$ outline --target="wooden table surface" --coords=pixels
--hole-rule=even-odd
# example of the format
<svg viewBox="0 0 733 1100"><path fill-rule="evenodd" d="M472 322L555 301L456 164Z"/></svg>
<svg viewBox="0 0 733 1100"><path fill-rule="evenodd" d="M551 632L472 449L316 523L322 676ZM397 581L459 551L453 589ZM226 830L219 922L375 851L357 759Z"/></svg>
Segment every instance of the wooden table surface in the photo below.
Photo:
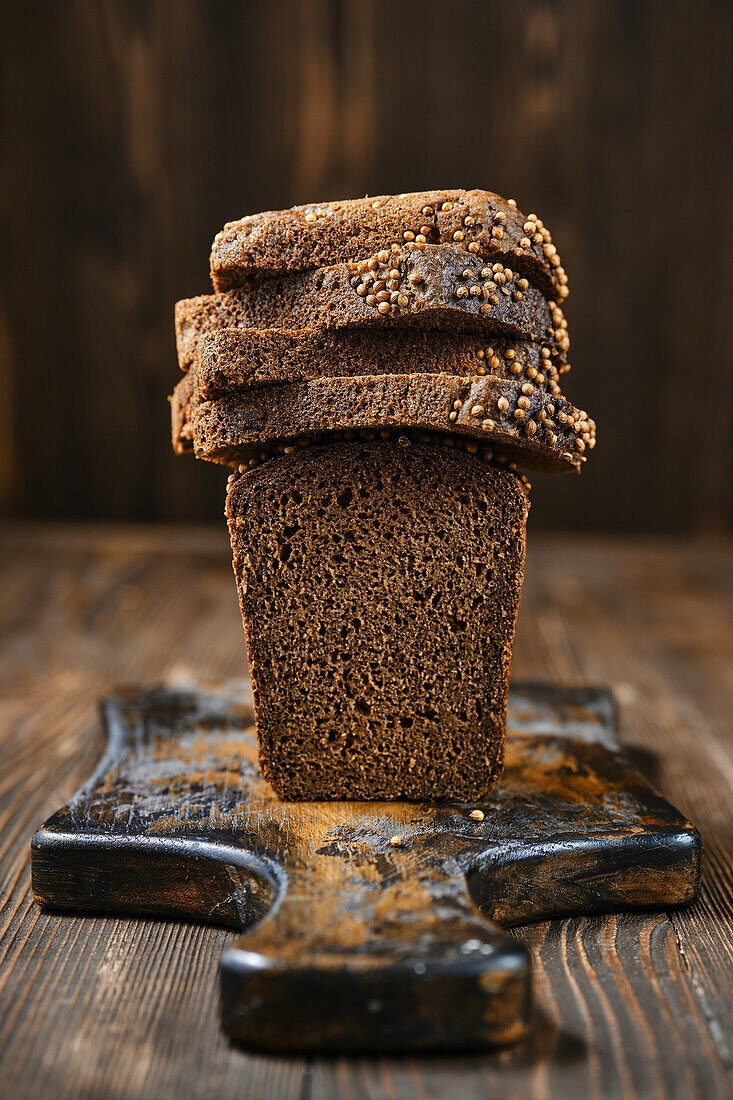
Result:
<svg viewBox="0 0 733 1100"><path fill-rule="evenodd" d="M230 1047L217 1028L217 962L232 934L218 929L158 921L61 917L39 911L30 893L29 844L34 827L66 801L91 772L102 747L96 717L96 699L120 682L241 676L245 652L224 530L37 526L10 526L0 538L0 1096L13 1098L206 1097L218 1095L272 1098L445 1098L728 1097L733 1089L733 937L731 926L733 875L733 655L731 641L733 574L730 546L720 543L548 538L532 534L514 666L516 678L533 676L570 684L610 682L622 706L622 739L660 790L698 825L705 845L702 899L687 911L556 921L514 930L533 952L538 1021L531 1037L518 1047L471 1056L410 1059L315 1060L255 1057Z"/></svg>

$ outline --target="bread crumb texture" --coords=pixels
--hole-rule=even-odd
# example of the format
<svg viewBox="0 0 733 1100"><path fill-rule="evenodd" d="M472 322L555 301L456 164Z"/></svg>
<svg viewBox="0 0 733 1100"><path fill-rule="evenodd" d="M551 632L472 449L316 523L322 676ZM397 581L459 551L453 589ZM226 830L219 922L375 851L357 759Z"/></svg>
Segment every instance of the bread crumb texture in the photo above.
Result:
<svg viewBox="0 0 733 1100"><path fill-rule="evenodd" d="M299 451L230 478L227 507L235 570L249 651L263 774L284 799L446 799L466 801L480 797L501 773L511 650L523 575L527 502L519 479L470 455L416 443L406 448L393 440L339 443Z"/></svg>

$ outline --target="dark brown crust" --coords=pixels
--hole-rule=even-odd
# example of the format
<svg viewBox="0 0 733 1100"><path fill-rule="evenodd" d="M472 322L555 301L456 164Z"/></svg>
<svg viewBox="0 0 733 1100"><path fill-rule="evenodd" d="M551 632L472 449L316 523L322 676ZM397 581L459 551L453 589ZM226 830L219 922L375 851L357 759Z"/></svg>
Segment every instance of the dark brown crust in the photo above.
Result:
<svg viewBox="0 0 733 1100"><path fill-rule="evenodd" d="M192 362L202 333L216 327L268 329L375 327L382 332L393 326L510 337L538 342L561 360L569 348L566 320L557 304L549 301L512 270L495 272L480 260L448 246L411 246L391 253L384 251L359 266L343 264L313 272L288 274L254 279L247 286L219 295L210 295L178 301L175 312L176 332L179 361L184 367ZM388 295L390 302L376 301L378 295ZM386 284L371 295L374 284ZM391 272L398 272L394 279L387 278Z"/></svg>
<svg viewBox="0 0 733 1100"><path fill-rule="evenodd" d="M570 368L546 356L539 344L496 337L489 341L476 335L391 329L381 333L370 329L260 330L214 329L201 337L192 369L197 399L219 397L239 388L310 380L326 376L338 377L421 372L504 377L515 382L530 382L560 397L559 375Z"/></svg>
<svg viewBox="0 0 733 1100"><path fill-rule="evenodd" d="M405 242L405 233L417 236L427 228L426 242L433 244L448 244L467 250L470 245L479 249L475 254L484 259L498 259L530 278L549 298L565 298L568 281L547 228L532 214L529 220L510 202L488 191L456 189L313 204L285 210L259 213L227 224L213 241L210 264L213 286L221 292L246 283L253 271L292 271L362 260L384 247Z"/></svg>
<svg viewBox="0 0 733 1100"><path fill-rule="evenodd" d="M192 377L188 374L175 389L172 399L173 445L178 453L193 450L197 457L238 467L274 444L284 444L317 434L350 431L436 432L478 441L482 447L524 469L562 472L579 468L587 449L595 446L595 424L562 398L556 398L539 389L525 395L520 385L492 377L462 377L445 374L412 374L346 378L321 378L306 382L267 387L244 388L228 396L210 400L196 400Z"/></svg>
<svg viewBox="0 0 733 1100"><path fill-rule="evenodd" d="M226 510L250 663L262 773L284 799L473 799L483 795L501 772L511 651L523 575L527 505L517 479L467 456L417 444L408 452L394 444L342 443L287 456L230 480ZM412 562L408 572L399 565L404 557Z"/></svg>
<svg viewBox="0 0 733 1100"><path fill-rule="evenodd" d="M193 374L186 374L175 387L173 392L168 398L171 408L171 440L173 451L177 454L193 453L192 431L193 408L192 403L194 384Z"/></svg>

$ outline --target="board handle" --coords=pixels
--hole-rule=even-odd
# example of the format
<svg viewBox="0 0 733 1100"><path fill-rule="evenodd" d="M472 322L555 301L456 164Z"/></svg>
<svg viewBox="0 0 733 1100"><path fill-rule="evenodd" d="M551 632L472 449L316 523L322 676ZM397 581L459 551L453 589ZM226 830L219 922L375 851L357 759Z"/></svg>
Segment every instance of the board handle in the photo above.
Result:
<svg viewBox="0 0 733 1100"><path fill-rule="evenodd" d="M269 916L227 950L221 959L222 1023L230 1037L250 1047L271 1051L349 1053L472 1048L515 1041L527 1031L530 1011L530 961L527 949L482 917L469 896L461 868L427 863L407 846L393 847L386 841L386 850L361 863L332 850L315 856L307 870L304 865L287 868L280 899Z"/></svg>

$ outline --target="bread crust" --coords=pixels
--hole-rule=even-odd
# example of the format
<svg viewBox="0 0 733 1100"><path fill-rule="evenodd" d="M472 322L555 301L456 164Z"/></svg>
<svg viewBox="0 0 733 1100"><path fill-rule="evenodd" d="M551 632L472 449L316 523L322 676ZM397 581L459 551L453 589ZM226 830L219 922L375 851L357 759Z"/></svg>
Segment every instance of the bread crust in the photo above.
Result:
<svg viewBox="0 0 733 1100"><path fill-rule="evenodd" d="M491 265L449 246L408 246L392 252L385 250L358 264L341 264L312 271L280 274L251 280L246 286L217 295L207 295L179 301L174 312L179 363L185 368L193 362L200 337L213 328L275 329L326 328L372 328L383 333L393 327L475 334L483 337L500 336L532 341L546 347L557 360L565 362L570 343L564 313L553 299L549 301L513 269Z"/></svg>
<svg viewBox="0 0 733 1100"><path fill-rule="evenodd" d="M381 333L373 330L260 330L214 329L201 337L191 369L198 400L222 396L240 388L311 380L320 377L412 373L443 373L461 375L491 375L544 388L557 396L561 396L560 375L570 368L555 362L541 346L533 342L494 337L489 340L470 334L391 329Z"/></svg>
<svg viewBox="0 0 733 1100"><path fill-rule="evenodd" d="M448 244L483 259L498 260L526 275L550 298L562 299L567 296L567 277L548 229L536 215L524 216L512 200L506 200L490 191L456 189L381 196L299 206L286 210L261 212L226 224L214 239L209 262L214 289L221 292L243 284L255 272L295 271L366 259L378 250L422 238L429 244Z"/></svg>
<svg viewBox="0 0 733 1100"><path fill-rule="evenodd" d="M565 472L579 468L587 451L595 446L595 425L584 412L542 390L524 393L521 386L498 377L413 373L409 374L316 379L277 386L249 387L215 399L198 399L192 375L184 376L171 397L173 446L178 453L193 451L198 458L238 467L279 445L280 449L308 437L344 432L439 433L462 441L524 469Z"/></svg>

